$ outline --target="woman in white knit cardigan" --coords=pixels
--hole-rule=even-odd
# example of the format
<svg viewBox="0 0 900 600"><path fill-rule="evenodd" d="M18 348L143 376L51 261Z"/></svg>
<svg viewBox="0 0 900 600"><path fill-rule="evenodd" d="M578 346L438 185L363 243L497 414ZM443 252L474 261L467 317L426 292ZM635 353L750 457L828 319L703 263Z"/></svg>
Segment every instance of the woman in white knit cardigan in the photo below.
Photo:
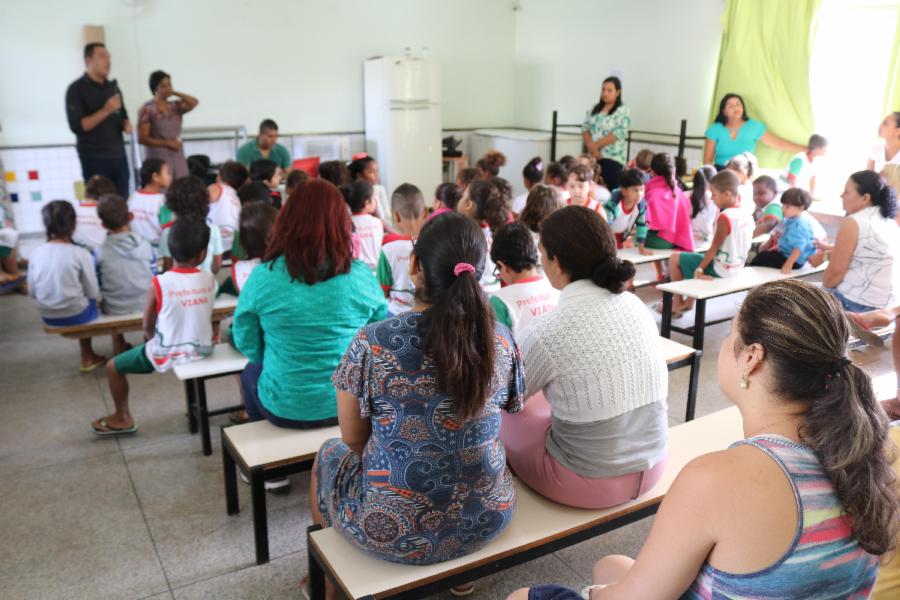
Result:
<svg viewBox="0 0 900 600"><path fill-rule="evenodd" d="M540 248L547 277L561 293L558 308L521 333L518 340L523 355L529 398L522 413L503 415L502 437L510 465L518 476L539 493L559 503L584 508L599 508L621 504L651 488L662 474L665 464L668 423L666 399L668 378L654 319L646 306L632 293L622 293L635 271L633 264L616 258L616 244L608 225L595 213L583 207L573 206L558 210L543 222Z"/></svg>

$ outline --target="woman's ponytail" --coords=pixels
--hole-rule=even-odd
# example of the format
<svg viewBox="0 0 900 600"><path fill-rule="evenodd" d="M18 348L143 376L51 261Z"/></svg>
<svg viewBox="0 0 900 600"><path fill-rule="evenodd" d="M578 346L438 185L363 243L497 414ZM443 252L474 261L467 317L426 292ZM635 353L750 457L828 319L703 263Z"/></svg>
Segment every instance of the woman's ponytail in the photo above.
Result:
<svg viewBox="0 0 900 600"><path fill-rule="evenodd" d="M446 213L429 221L422 230L416 244L414 253L422 271L424 286L416 286L416 297L430 306L423 313L418 325L423 341L423 350L433 361L437 370L439 390L453 399L455 412L463 420L478 416L492 391L490 387L494 369L495 348L493 311L479 283L486 261L486 242L483 234L472 220L458 213Z"/></svg>
<svg viewBox="0 0 900 600"><path fill-rule="evenodd" d="M771 392L781 400L803 406L803 422L799 432L802 440L815 454L844 510L851 520L855 539L865 551L877 555L890 551L896 543L900 511L896 476L891 465L893 459L886 415L876 400L870 377L846 357L849 329L841 307L830 294L805 281L792 279L764 284L754 289L745 300L738 317L740 342L744 345L759 344L765 349L765 361L771 368Z"/></svg>

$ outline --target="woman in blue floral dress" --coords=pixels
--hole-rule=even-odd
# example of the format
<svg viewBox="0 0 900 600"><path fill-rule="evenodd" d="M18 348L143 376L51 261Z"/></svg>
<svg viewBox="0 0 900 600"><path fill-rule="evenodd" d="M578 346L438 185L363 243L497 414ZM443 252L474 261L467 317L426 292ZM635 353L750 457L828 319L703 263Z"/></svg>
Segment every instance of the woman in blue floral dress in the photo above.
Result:
<svg viewBox="0 0 900 600"><path fill-rule="evenodd" d="M500 438L501 411L521 411L525 395L523 369L518 349L507 327L495 322L488 301L479 285L486 257L486 242L476 223L458 213L448 213L427 222L417 241L411 262L417 297L413 311L362 328L332 377L338 392L338 410L343 439L328 440L319 451L311 485L318 491L313 513L314 521L338 528L351 543L388 561L410 564L431 564L475 552L500 533L510 522L517 500Z"/></svg>

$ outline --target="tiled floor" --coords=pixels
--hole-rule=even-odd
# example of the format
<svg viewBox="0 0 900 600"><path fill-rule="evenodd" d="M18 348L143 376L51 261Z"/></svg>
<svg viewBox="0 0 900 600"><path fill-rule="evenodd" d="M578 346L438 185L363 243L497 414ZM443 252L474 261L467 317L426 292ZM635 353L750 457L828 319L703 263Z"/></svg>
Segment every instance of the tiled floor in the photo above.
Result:
<svg viewBox="0 0 900 600"><path fill-rule="evenodd" d="M131 377L133 410L141 429L136 436L119 440L95 439L88 431L89 420L106 414L111 404L103 374L78 375L76 342L44 335L30 299L15 295L0 297L0 404L3 416L0 427L0 597L14 599L91 598L186 599L300 598L298 583L306 573L305 529L310 519L307 504L308 475L294 476L290 495L268 497L272 561L262 567L254 564L252 526L247 488L241 488L241 514L226 516L220 453L216 443L213 457L202 456L198 437L188 435L181 387L171 374ZM538 582L557 582L579 587L588 581L592 562L606 553L636 554L653 521L649 519L478 582L476 598L501 599L517 587ZM698 416L726 407L716 382L716 355L728 323L708 328L698 400ZM683 368L670 376L670 419L673 425L683 420L688 370ZM214 380L208 386L211 404L235 404L238 396L234 378ZM890 372L890 357L886 349L854 353L854 357L876 375ZM713 303L710 313L734 311L738 299L726 298ZM110 352L108 338L96 341L97 351ZM648 303L656 299L652 290L640 293ZM221 416L212 422L215 428L226 422Z"/></svg>

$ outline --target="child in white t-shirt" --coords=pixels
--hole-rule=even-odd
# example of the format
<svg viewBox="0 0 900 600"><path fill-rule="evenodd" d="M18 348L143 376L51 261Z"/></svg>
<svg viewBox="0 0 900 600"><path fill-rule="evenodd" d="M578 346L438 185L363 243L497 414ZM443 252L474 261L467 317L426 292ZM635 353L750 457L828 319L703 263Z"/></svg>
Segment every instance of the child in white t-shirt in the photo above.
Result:
<svg viewBox="0 0 900 600"><path fill-rule="evenodd" d="M144 161L141 167L140 176L141 188L135 191L128 200L128 208L133 216L130 227L132 231L146 240L154 247L158 247L162 229L160 221L160 211L165 202L164 190L171 185L172 179L167 162L161 159L149 158Z"/></svg>
<svg viewBox="0 0 900 600"><path fill-rule="evenodd" d="M215 225L219 227L224 248L230 250L234 241L235 232L238 228L241 210L241 203L237 191L248 179L248 171L244 165L236 161L226 161L220 168L216 183L209 186L210 204L208 218Z"/></svg>
<svg viewBox="0 0 900 600"><path fill-rule="evenodd" d="M596 212L605 218L605 214L602 205L598 202L591 198L591 192L594 184L593 179L593 171L587 166L580 164L576 164L573 168L568 171L566 185L569 197L566 201L566 205L576 205L586 207Z"/></svg>
<svg viewBox="0 0 900 600"><path fill-rule="evenodd" d="M717 174L714 167L710 165L704 165L698 169L693 178L693 184L690 197L692 207L691 212L691 226L695 247L703 247L712 237L715 224L718 215L718 208L712 200L712 193L710 189L709 181Z"/></svg>
<svg viewBox="0 0 900 600"><path fill-rule="evenodd" d="M544 164L541 157L535 156L527 163L523 169L523 184L526 191L513 199L512 206L512 213L516 218L521 214L525 207L528 196L528 194L534 185L541 183L544 175Z"/></svg>
<svg viewBox="0 0 900 600"><path fill-rule="evenodd" d="M103 176L95 175L85 184L84 199L74 205L76 216L76 228L72 239L75 243L83 246L91 252L97 247L103 244L106 237L106 231L97 213L97 203L100 197L106 194L117 194L117 189L111 180Z"/></svg>
<svg viewBox="0 0 900 600"><path fill-rule="evenodd" d="M341 189L350 211L355 233L360 243L360 250L359 257L371 270L376 271L384 235L384 223L373 214L377 205L373 186L363 179L359 179Z"/></svg>
<svg viewBox="0 0 900 600"><path fill-rule="evenodd" d="M409 264L414 242L425 221L425 211L424 198L420 190L412 184L402 184L393 193L391 199L392 222L399 233L385 235L377 268L376 275L388 301L388 312L391 317L411 310L414 302L415 286L409 271Z"/></svg>
<svg viewBox="0 0 900 600"><path fill-rule="evenodd" d="M492 177L488 179L476 180L469 185L457 207L457 211L477 221L484 235L489 253L491 247L493 232L511 220L511 185L505 179L498 177ZM487 257L484 269L480 282L484 291L489 292L500 288L500 281L494 270L494 263Z"/></svg>
<svg viewBox="0 0 900 600"><path fill-rule="evenodd" d="M719 215L710 247L705 253L693 252L673 252L669 261L670 273L672 281L695 278L707 280L734 276L744 267L751 247L754 224L751 209L740 204L739 181L735 173L727 169L714 176L710 182L713 200L719 209ZM676 296L673 302L672 313L681 313L692 308L694 299Z"/></svg>
<svg viewBox="0 0 900 600"><path fill-rule="evenodd" d="M107 378L115 409L113 414L93 421L90 426L94 434L102 437L136 433L138 428L129 411L127 374L143 374L167 371L177 364L198 360L210 355L213 350L213 335L212 316L217 282L212 274L196 268L205 260L211 230L200 215L180 215L169 229L169 248L175 265L173 269L153 279L153 284L148 291L143 320L144 332L147 342L120 354L106 364Z"/></svg>
<svg viewBox="0 0 900 600"><path fill-rule="evenodd" d="M219 292L237 296L252 272L261 262L265 255L267 247L278 212L271 204L263 203L249 203L242 207L240 215L239 240L243 250L242 259L233 259L230 277L224 281Z"/></svg>
<svg viewBox="0 0 900 600"><path fill-rule="evenodd" d="M781 177L782 189L799 188L813 194L815 189L817 165L815 164L817 159L825 154L827 149L827 141L822 135L814 134L809 138L807 151L798 153L790 160Z"/></svg>
<svg viewBox="0 0 900 600"><path fill-rule="evenodd" d="M499 272L499 277L507 285L492 293L490 301L495 313L496 320L510 328L515 336L524 329L543 316L555 310L559 300L560 292L552 287L548 279L537 271L538 252L528 227L521 223L509 223L498 229L494 236L490 251L491 259Z"/></svg>

